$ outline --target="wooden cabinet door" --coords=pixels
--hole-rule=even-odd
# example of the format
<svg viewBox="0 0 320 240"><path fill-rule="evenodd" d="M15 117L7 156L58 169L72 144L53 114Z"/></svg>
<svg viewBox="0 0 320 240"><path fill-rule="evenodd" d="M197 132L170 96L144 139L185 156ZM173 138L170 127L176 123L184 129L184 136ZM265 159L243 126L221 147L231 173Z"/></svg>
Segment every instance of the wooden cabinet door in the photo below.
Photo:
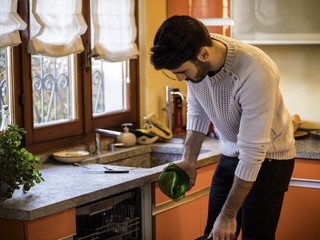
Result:
<svg viewBox="0 0 320 240"><path fill-rule="evenodd" d="M170 17L176 15L189 15L195 18L204 19L226 19L230 18L230 0L224 1L226 0L195 0L191 1L187 0L167 0L167 16ZM216 33L225 35L230 37L230 26L207 26L210 33Z"/></svg>
<svg viewBox="0 0 320 240"><path fill-rule="evenodd" d="M297 158L295 161L294 171L293 172L292 178L298 178L307 179L320 180L320 160L305 159L301 159Z"/></svg>
<svg viewBox="0 0 320 240"><path fill-rule="evenodd" d="M168 211L166 211L156 215L154 218L154 229L155 227L154 236L154 240L167 240L171 239L180 240L192 240L201 237L204 233L205 227L206 227L208 208L208 204L209 196L207 195L194 201L187 203Z"/></svg>
<svg viewBox="0 0 320 240"><path fill-rule="evenodd" d="M175 208L168 211L163 212L159 214L154 217L154 226L156 230L154 233L155 240L168 240L170 239L181 240L195 239L202 235L201 234L200 221L201 217L199 209L200 209L200 199L198 199Z"/></svg>
<svg viewBox="0 0 320 240"><path fill-rule="evenodd" d="M76 234L76 221L75 208L73 208L68 210L48 216L31 221L27 222L16 220L4 219L0 219L0 239L7 240L5 239L26 240L61 239L66 237L71 236Z"/></svg>
<svg viewBox="0 0 320 240"><path fill-rule="evenodd" d="M196 18L225 18L230 17L230 0L224 1L226 0L195 0L191 1L187 0L167 0L167 11L168 17L175 15L188 15L192 16Z"/></svg>
<svg viewBox="0 0 320 240"><path fill-rule="evenodd" d="M320 189L299 187L289 187L289 191L287 192L285 196L281 214L276 234L276 239L282 239L299 240L303 239L314 240L318 240L320 235L320 230L319 226L320 220Z"/></svg>
<svg viewBox="0 0 320 240"><path fill-rule="evenodd" d="M73 208L68 210L45 217L29 222L25 222L26 240L33 240L54 239L61 239L66 237L71 236L76 234L76 221L75 208Z"/></svg>
<svg viewBox="0 0 320 240"><path fill-rule="evenodd" d="M320 220L320 209L319 205L320 201L320 188L306 187L290 186L288 191L285 195L284 201L282 209L276 234L276 239L284 239L297 240L301 239L318 240L320 235L320 230L319 226ZM320 180L320 160L302 159L296 159L295 165L292 177L294 179Z"/></svg>

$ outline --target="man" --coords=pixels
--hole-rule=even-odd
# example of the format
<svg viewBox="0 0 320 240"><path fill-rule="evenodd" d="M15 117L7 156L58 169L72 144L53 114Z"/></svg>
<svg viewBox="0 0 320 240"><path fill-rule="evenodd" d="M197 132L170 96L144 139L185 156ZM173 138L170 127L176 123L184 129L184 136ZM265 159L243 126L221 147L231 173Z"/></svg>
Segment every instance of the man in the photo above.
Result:
<svg viewBox="0 0 320 240"><path fill-rule="evenodd" d="M279 75L277 67L267 55L257 48L225 36L214 34L210 36L205 26L197 20L188 16L173 16L165 21L158 30L155 37L150 59L156 70L170 70L180 82L185 80L188 88L187 132L182 161L176 163L189 174L193 186L196 178L196 162L199 152L210 122L213 122L219 133L219 149L222 154L212 180L209 202L208 220L205 233L217 240L236 239L242 226L242 238L259 240L274 239L283 199L284 193L287 189L294 165L295 151L292 122L289 114L284 105L279 88Z"/></svg>

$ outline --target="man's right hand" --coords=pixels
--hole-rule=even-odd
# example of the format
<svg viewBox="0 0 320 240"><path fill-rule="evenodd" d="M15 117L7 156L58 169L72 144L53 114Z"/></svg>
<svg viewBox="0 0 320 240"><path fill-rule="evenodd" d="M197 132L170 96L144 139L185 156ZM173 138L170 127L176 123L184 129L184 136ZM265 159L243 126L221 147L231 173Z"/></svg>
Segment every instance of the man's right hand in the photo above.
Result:
<svg viewBox="0 0 320 240"><path fill-rule="evenodd" d="M196 131L192 131L188 130L186 136L183 153L182 160L180 161L175 162L175 164L182 169L189 175L190 179L190 186L189 190L195 185L196 177L197 176L196 167L197 160L203 141L205 137L205 134Z"/></svg>
<svg viewBox="0 0 320 240"><path fill-rule="evenodd" d="M190 179L190 186L188 190L189 191L195 184L197 174L196 167L196 162L189 162L181 160L181 161L174 162L175 164L187 173Z"/></svg>

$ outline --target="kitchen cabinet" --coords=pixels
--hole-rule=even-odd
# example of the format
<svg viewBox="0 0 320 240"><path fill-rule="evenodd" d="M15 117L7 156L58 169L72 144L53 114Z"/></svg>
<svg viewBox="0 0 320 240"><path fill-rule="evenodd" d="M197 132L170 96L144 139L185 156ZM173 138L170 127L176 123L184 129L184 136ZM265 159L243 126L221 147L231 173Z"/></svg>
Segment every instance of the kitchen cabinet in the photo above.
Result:
<svg viewBox="0 0 320 240"><path fill-rule="evenodd" d="M231 37L253 44L320 44L320 29L319 25L320 19L318 12L320 6L320 2L317 0L307 0L303 1L297 0L241 0L243 1L232 0L230 8L232 13L231 17L234 24L231 30Z"/></svg>
<svg viewBox="0 0 320 240"><path fill-rule="evenodd" d="M203 22L211 33L217 33L232 37L247 43L256 45L263 44L320 44L320 26L319 28L320 16L318 12L320 5L319 0L307 0L303 1L297 0L244 0L240 1L234 0L167 0L167 9L168 17L175 15L189 15L198 19Z"/></svg>
<svg viewBox="0 0 320 240"><path fill-rule="evenodd" d="M304 159L296 159L296 162L289 190L285 195L283 206L276 234L276 239L283 239L298 240L303 239L314 240L318 240L320 235L320 230L319 226L320 218L320 210L319 206L320 200L320 160ZM308 180L316 180L310 182L311 187L308 184Z"/></svg>
<svg viewBox="0 0 320 240"><path fill-rule="evenodd" d="M0 239L7 240L5 239L26 240L32 240L55 239L62 239L67 238L76 234L76 223L75 208L73 208L68 210L45 217L41 218L31 221L27 221L13 220L0 218Z"/></svg>
<svg viewBox="0 0 320 240"><path fill-rule="evenodd" d="M203 235L207 216L208 193L210 188L211 180L213 174L217 163L198 169L198 175L196 185L191 191L186 194L186 197L178 202L173 202L160 191L157 183L153 183L153 239L157 240L176 239L195 239ZM283 239L298 240L302 239L317 240L320 234L320 230L318 225L320 221L320 208L318 207L320 200L320 160L304 159L296 159L296 162L290 185L289 190L285 195L283 206L276 234L276 239ZM297 186L299 179L311 180L315 180L314 185L302 187ZM243 239L240 234L239 240Z"/></svg>
<svg viewBox="0 0 320 240"><path fill-rule="evenodd" d="M187 0L167 0L167 13L168 17L175 15L189 15L202 21L208 28L209 32L222 34L230 37L230 27L233 22L230 18L230 0L195 0L191 1Z"/></svg>
<svg viewBox="0 0 320 240"><path fill-rule="evenodd" d="M197 178L195 186L188 192L184 198L177 202L174 202L161 192L157 182L153 184L153 239L158 240L176 239L175 240L195 239L203 235L207 220L208 202L210 187L213 174L218 163L214 163L197 169Z"/></svg>

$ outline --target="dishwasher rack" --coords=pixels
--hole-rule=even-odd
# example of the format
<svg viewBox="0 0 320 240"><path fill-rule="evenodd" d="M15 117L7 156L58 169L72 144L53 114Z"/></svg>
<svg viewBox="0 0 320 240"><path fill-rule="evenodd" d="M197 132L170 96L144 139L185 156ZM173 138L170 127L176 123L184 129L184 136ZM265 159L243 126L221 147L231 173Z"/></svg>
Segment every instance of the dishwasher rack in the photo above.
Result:
<svg viewBox="0 0 320 240"><path fill-rule="evenodd" d="M138 240L142 239L141 234L141 197L140 189L138 188L101 200L76 208L76 223L77 233L73 239L76 240L118 240Z"/></svg>
<svg viewBox="0 0 320 240"><path fill-rule="evenodd" d="M139 239L139 230L140 230L139 226L140 224L139 217L135 217L137 218L126 220L125 222L108 224L104 226L96 228L93 233L87 235L82 237L76 238L74 239L81 240L96 240L112 238L116 236L121 237L120 239L125 240L131 240Z"/></svg>

